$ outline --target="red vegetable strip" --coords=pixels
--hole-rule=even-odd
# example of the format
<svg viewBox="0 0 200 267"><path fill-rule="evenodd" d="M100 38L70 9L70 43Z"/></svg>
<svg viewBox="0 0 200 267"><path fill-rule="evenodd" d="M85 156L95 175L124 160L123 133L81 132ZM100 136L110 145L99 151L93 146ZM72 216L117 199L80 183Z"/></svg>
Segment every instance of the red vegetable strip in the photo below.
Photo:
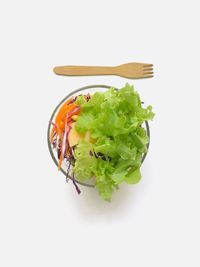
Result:
<svg viewBox="0 0 200 267"><path fill-rule="evenodd" d="M74 115L78 115L80 112L80 106L74 103L73 99L71 98L66 101L60 109L56 117L55 122L56 123L52 123L53 127L50 136L51 142L53 142L53 138L56 134L58 135L61 142L61 149L60 147L61 153L59 159L58 166L58 170L60 170L62 163L63 160L67 152L69 147L68 142L68 134L71 128L70 124L73 122L72 116ZM81 191L78 188L77 191Z"/></svg>
<svg viewBox="0 0 200 267"><path fill-rule="evenodd" d="M68 113L68 117L70 117L74 115L78 115L80 112L80 106L76 106L78 107L74 108L74 110L72 110L72 111Z"/></svg>
<svg viewBox="0 0 200 267"><path fill-rule="evenodd" d="M65 130L63 136L62 145L61 150L62 158L64 159L65 154L68 146L68 142L67 138L68 132L68 128L67 121L65 125Z"/></svg>
<svg viewBox="0 0 200 267"><path fill-rule="evenodd" d="M60 170L62 163L63 158L62 157L62 153L61 153L58 165L58 170Z"/></svg>
<svg viewBox="0 0 200 267"><path fill-rule="evenodd" d="M78 194L82 193L81 192L81 191L75 181L74 173L72 177L73 179L73 183L75 187Z"/></svg>
<svg viewBox="0 0 200 267"><path fill-rule="evenodd" d="M54 138L56 131L57 133L57 127L55 123L51 122L51 123L53 126L52 130L51 128L50 139L51 143L53 140L53 136Z"/></svg>

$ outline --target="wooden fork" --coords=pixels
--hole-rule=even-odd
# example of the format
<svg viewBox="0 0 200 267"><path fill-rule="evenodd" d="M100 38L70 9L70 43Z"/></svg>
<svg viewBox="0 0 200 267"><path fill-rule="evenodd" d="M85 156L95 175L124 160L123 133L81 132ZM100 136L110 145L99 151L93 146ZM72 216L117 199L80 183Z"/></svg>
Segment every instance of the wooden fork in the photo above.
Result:
<svg viewBox="0 0 200 267"><path fill-rule="evenodd" d="M112 67L108 66L58 66L54 68L54 72L59 75L73 76L77 76L98 75L115 75L120 76L125 78L134 79L149 78L153 77L153 64L137 63L126 63L128 64L124 64L117 66Z"/></svg>

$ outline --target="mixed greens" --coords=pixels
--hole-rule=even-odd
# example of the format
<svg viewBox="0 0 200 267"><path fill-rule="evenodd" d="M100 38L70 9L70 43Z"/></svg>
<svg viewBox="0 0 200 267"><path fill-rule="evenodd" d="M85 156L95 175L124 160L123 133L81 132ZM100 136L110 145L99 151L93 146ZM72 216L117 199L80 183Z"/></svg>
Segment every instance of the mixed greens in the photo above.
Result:
<svg viewBox="0 0 200 267"><path fill-rule="evenodd" d="M67 101L61 108L54 122L51 134L51 140L53 147L57 148L59 163L59 169L64 159L65 159L73 165L73 172L77 180L82 181L87 181L91 179L95 180L95 185L101 197L105 200L110 201L113 193L123 181L129 184L136 184L141 178L140 167L143 154L147 151L147 146L149 139L146 130L142 126L144 122L153 119L154 115L151 106L143 107L138 93L134 90L133 86L127 84L119 90L111 88L105 92L97 92L92 95L80 95ZM74 183L78 191L77 185Z"/></svg>

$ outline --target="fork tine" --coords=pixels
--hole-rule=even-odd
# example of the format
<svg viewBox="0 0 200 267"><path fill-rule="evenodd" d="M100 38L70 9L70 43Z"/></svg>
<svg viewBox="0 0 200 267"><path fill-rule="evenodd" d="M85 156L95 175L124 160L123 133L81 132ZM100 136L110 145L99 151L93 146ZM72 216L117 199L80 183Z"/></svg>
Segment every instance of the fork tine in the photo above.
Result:
<svg viewBox="0 0 200 267"><path fill-rule="evenodd" d="M143 64L143 67L153 67L153 64Z"/></svg>
<svg viewBox="0 0 200 267"><path fill-rule="evenodd" d="M149 75L155 74L152 72L146 72L145 71L144 76Z"/></svg>
<svg viewBox="0 0 200 267"><path fill-rule="evenodd" d="M153 78L155 76L151 75L145 75L147 76L143 76L143 78Z"/></svg>
<svg viewBox="0 0 200 267"><path fill-rule="evenodd" d="M144 68L143 71L145 72L149 71L153 71L153 68Z"/></svg>

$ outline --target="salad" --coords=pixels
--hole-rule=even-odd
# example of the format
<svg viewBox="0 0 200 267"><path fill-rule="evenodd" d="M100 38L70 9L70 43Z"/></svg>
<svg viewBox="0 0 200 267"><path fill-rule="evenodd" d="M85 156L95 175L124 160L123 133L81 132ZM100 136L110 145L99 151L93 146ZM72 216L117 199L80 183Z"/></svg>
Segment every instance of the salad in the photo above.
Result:
<svg viewBox="0 0 200 267"><path fill-rule="evenodd" d="M80 190L75 180L82 182L93 180L100 195L104 200L110 201L113 193L117 189L121 183L134 184L139 182L141 178L140 165L141 167L142 157L147 151L147 146L149 142L149 138L146 129L142 126L145 121L152 120L154 116L151 106L143 107L139 95L134 89L132 85L126 84L124 87L118 90L111 88L105 92L96 92L93 94L81 95L70 98L61 106L52 125L50 136L50 140L52 147L56 150L58 159L58 170L64 162L69 162L68 169L72 167L73 173L73 182L79 194Z"/></svg>

